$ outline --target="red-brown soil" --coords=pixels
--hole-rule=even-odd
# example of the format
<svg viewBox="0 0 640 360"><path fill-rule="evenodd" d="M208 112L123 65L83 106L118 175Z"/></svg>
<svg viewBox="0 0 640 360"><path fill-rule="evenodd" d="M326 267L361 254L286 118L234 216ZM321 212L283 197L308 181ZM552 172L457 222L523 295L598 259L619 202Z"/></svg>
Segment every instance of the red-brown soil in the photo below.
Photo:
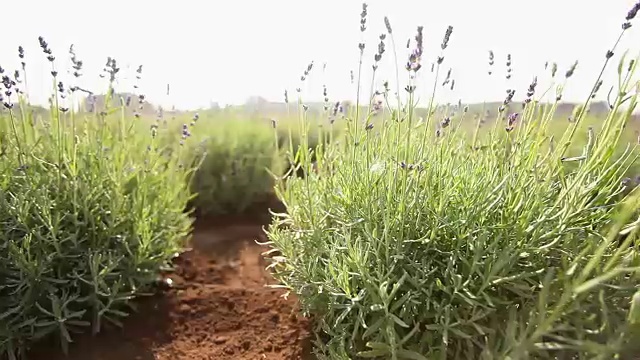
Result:
<svg viewBox="0 0 640 360"><path fill-rule="evenodd" d="M261 255L266 249L256 244L254 240L265 241L260 224L253 221L239 221L230 217L212 222L201 221L197 223L192 243L193 250L185 253L176 260L176 272L165 275L173 281L173 287L161 294L140 301L138 311L125 321L122 329L109 329L94 337L81 335L70 348L69 360L188 360L221 359L252 360L262 359L283 360L306 359L309 352L309 320L300 315L294 297L283 298L284 291L267 288L265 284L274 282L264 269L266 265ZM55 353L48 349L37 349L29 356L30 360L53 360L66 359L56 347Z"/></svg>

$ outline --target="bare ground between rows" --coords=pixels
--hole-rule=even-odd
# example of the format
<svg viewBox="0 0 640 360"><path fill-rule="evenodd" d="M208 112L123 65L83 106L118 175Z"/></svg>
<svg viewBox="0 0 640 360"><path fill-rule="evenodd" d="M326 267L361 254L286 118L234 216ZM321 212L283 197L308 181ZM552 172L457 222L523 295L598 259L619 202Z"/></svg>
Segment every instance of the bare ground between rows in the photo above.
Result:
<svg viewBox="0 0 640 360"><path fill-rule="evenodd" d="M109 328L96 336L80 336L71 347L69 357L64 357L57 347L43 346L34 350L29 356L29 360L176 360L227 359L248 360L260 359L283 360L308 359L310 351L310 321L299 314L296 301L293 297L283 298L284 291L267 288L265 284L274 283L264 269L266 265L260 254L267 249L256 244L254 240L265 241L261 226L264 216L258 222L254 217L227 217L197 221L192 242L192 250L180 256L176 261L176 272L166 276L173 280L173 287L162 294L139 300L138 311L125 321L122 329Z"/></svg>

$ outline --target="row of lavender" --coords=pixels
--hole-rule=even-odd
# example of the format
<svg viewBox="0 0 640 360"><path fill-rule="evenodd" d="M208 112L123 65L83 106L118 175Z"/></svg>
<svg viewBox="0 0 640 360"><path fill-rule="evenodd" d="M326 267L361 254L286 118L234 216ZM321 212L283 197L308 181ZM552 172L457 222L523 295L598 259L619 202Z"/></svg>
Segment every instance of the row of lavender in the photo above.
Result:
<svg viewBox="0 0 640 360"><path fill-rule="evenodd" d="M192 228L194 209L202 216L227 212L240 212L273 192L273 174L282 173L282 162L275 150L272 130L268 122L252 124L219 118L225 114L173 114L156 108L157 116L149 115L150 104L142 92L143 67L135 68L133 89L124 95L117 87L122 71L116 59L109 58L101 75L108 84L107 93L101 96L79 86L84 65L72 48L68 51L72 66L67 77L59 71L56 56L45 39L39 37L42 54L48 61L53 84L49 110L30 103L28 89L28 57L23 47L17 49L21 68L13 72L0 67L2 82L0 121L0 333L0 358L17 359L26 355L31 346L45 339L56 339L65 352L77 333L89 332L98 333L106 323L118 325L131 310L132 300L155 289L158 275L185 246Z"/></svg>

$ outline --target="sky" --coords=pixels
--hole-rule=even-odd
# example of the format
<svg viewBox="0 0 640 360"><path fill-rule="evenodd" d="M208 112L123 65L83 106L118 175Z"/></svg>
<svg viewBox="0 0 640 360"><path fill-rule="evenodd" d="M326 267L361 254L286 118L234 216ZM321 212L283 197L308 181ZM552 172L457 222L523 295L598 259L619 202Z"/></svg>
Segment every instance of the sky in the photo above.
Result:
<svg viewBox="0 0 640 360"><path fill-rule="evenodd" d="M84 75L77 84L98 93L106 91L106 81L99 76L108 56L114 57L121 69L116 91L132 91L134 72L138 65L144 65L140 89L151 102L183 109L208 107L210 103L239 104L251 96L261 96L272 101L282 101L285 88L293 99L299 86L304 101L321 101L323 85L327 86L330 101L355 100L356 84L351 84L350 71L358 72L359 55L358 44L364 38L367 45L364 54L361 91L363 97L369 97L372 81L371 67L379 35L386 32L383 19L388 15L396 44L401 89L406 82L407 39L415 37L417 25L424 26L424 66L416 81L418 101L426 101L433 91L434 76L429 65L441 54L440 45L447 26L454 26L438 81L440 86L449 68L456 83L454 90L437 86L436 99L440 102L477 102L503 99L507 89L516 89L516 100L523 97L534 76L538 76L539 94L549 85L549 71L545 71L545 63L557 62L560 76L578 59L579 66L565 89L564 100L584 102L597 77L607 51L618 37L624 17L637 0L449 0L368 0L368 27L363 38L359 27L362 2L350 0L245 0L223 1L184 0L179 1L121 0L99 1L61 0L3 0L3 19L0 25L0 66L11 71L20 67L16 49L22 44L27 56L27 82L31 102L45 103L52 90L50 67L38 46L38 36L43 36L53 50L62 81L70 80L68 48L73 43L78 58L84 61ZM618 59L626 49L635 58L640 51L640 15L620 43L606 76L600 100L617 80L615 72ZM391 43L388 36L386 50L373 82L375 89L381 89L383 80L389 80L394 90L396 74ZM495 53L495 68L491 77L487 73L489 49ZM507 53L512 55L512 77L508 82L505 77ZM312 60L315 66L307 80L302 85L299 78Z"/></svg>

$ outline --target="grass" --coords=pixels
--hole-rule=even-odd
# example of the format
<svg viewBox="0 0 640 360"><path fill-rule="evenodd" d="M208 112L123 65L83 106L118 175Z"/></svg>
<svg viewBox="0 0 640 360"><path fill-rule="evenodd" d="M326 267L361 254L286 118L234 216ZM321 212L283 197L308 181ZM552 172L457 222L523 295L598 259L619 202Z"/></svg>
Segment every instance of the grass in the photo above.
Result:
<svg viewBox="0 0 640 360"><path fill-rule="evenodd" d="M321 359L383 358L388 359L477 359L610 358L638 353L633 340L639 335L638 240L640 196L632 178L639 174L638 120L631 115L637 104L636 58L621 57L616 98L601 116L588 112L592 97L569 116L559 110L562 89L573 75L557 76L555 100L546 101L545 91L532 82L523 107L509 95L502 104L458 105L432 103L419 109L414 103L424 52L420 27L407 62L410 84L397 99L387 82L382 89L358 92L355 107L326 100L321 104L287 101L282 111L264 112L228 109L185 114L160 111L154 118L137 85L132 94L117 95L114 88L120 70L115 59L109 59L103 76L111 81L104 99L91 109L65 109L70 100L84 95L72 85L81 75L82 64L70 50L75 75L63 85L50 46L40 37L43 56L50 58L53 89L50 110L36 108L27 101L25 67L12 76L3 72L0 120L0 298L0 358L21 359L31 346L46 338L56 338L65 352L78 332L99 332L106 322L117 325L134 308L135 298L154 292L159 272L169 266L188 240L194 216L242 212L275 193L287 207L287 214L277 214L268 230L270 268L281 285L297 294L305 311L316 315L316 355ZM373 65L375 70L395 36L386 17L387 33L380 37ZM435 71L446 65L446 50L453 28L447 29ZM361 16L362 32L366 31L367 6ZM311 63L302 76L303 82L314 71ZM433 88L432 98L436 98L441 77ZM365 44L359 44L362 65ZM140 81L141 68L134 75Z"/></svg>

